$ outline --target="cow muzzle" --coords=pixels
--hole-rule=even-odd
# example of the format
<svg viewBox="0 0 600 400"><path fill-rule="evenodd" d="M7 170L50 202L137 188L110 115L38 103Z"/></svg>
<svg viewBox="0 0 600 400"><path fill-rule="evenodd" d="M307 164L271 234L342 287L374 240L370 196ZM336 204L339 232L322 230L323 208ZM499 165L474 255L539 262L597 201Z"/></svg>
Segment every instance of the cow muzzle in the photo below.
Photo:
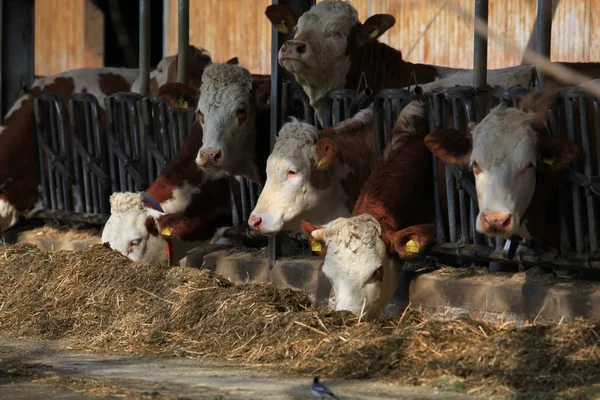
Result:
<svg viewBox="0 0 600 400"><path fill-rule="evenodd" d="M218 167L222 164L223 160L223 152L219 149L215 149L209 148L207 149L201 149L199 152L197 162L202 167Z"/></svg>
<svg viewBox="0 0 600 400"><path fill-rule="evenodd" d="M490 236L498 236L507 237L513 235L514 221L512 214L503 212L481 212L480 217L481 226L484 233Z"/></svg>
<svg viewBox="0 0 600 400"><path fill-rule="evenodd" d="M305 42L296 40L289 40L283 44L279 52L279 61L282 62L288 60L305 62L303 61L307 58L311 56L311 48L309 44Z"/></svg>

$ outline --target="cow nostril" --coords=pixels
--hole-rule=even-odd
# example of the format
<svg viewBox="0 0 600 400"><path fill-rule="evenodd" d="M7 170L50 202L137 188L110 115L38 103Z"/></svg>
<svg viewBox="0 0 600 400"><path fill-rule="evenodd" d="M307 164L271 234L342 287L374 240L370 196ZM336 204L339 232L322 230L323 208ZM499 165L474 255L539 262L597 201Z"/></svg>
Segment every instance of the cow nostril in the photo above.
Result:
<svg viewBox="0 0 600 400"><path fill-rule="evenodd" d="M302 54L306 52L306 44L302 43L303 44L299 44L296 49L297 51L297 53Z"/></svg>
<svg viewBox="0 0 600 400"><path fill-rule="evenodd" d="M504 228L506 228L511 225L512 219L512 215L508 214L504 219L503 221L499 221L501 226Z"/></svg>
<svg viewBox="0 0 600 400"><path fill-rule="evenodd" d="M261 225L262 221L262 219L261 217L251 216L248 221L249 225L253 228L257 228Z"/></svg>
<svg viewBox="0 0 600 400"><path fill-rule="evenodd" d="M219 149L215 154L214 152L213 159L214 161L219 162L222 158L222 153Z"/></svg>

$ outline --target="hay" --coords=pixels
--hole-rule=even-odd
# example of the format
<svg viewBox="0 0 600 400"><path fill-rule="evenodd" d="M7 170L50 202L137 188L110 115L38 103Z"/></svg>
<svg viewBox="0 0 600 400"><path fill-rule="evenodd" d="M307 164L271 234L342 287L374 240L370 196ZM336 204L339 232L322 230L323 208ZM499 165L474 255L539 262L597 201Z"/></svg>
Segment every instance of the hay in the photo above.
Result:
<svg viewBox="0 0 600 400"><path fill-rule="evenodd" d="M76 348L105 351L145 352L192 357L216 357L272 366L286 372L346 378L386 378L402 384L425 385L453 390L494 395L510 395L514 393L553 393L566 398L600 380L600 324L580 321L552 326L531 326L517 329L509 324L484 324L468 319L435 321L414 310L407 311L401 317L373 323L358 323L357 318L349 313L312 308L310 299L305 294L264 284L232 285L229 281L201 270L136 263L99 245L84 251L62 252L43 252L30 245L0 246L0 334L6 337L69 338Z"/></svg>

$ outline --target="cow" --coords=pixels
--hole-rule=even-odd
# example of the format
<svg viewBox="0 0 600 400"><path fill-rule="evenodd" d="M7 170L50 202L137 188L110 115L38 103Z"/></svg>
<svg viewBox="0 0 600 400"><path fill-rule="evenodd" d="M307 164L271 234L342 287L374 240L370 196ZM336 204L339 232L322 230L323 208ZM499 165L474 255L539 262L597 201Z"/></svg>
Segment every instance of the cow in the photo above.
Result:
<svg viewBox="0 0 600 400"><path fill-rule="evenodd" d="M367 85L373 90L373 94L382 89L406 87L415 83L423 84L459 72L463 71L472 77L472 70L450 68L427 64L413 63L403 60L401 52L377 40L395 24L395 18L388 14L374 14L363 23L359 21L357 10L345 1L333 0L325 0L314 5L299 18L287 5L269 5L266 9L265 14L276 29L282 33L292 33L294 38L285 42L278 52L278 63L288 71L294 74L295 79L303 88L310 100L310 104L316 111L319 120L323 123L323 102L326 93L332 90L345 88L361 90ZM579 71L600 79L600 63L560 63ZM531 70L531 66L516 66L499 70L498 74L514 81L510 74L522 75L524 71ZM468 78L468 84L472 85L472 78ZM525 73L525 79L529 79L529 74ZM367 106L368 101L361 105Z"/></svg>
<svg viewBox="0 0 600 400"><path fill-rule="evenodd" d="M207 244L219 228L228 226L231 222L230 185L236 182L234 178L228 178L223 171L211 171L198 168L195 161L196 155L202 144L202 128L195 122L190 134L183 143L180 150L169 162L159 176L144 193L113 193L110 200L111 206L111 215L104 227L101 241L134 261L157 262L178 262L185 256L187 249ZM178 245L174 249L169 246Z"/></svg>
<svg viewBox="0 0 600 400"><path fill-rule="evenodd" d="M323 101L326 93L332 90L344 88L362 90L367 85L375 92L385 88L400 88L408 86L413 83L413 72L417 83L425 83L459 70L431 65L414 63L403 60L400 51L378 41L381 36L395 24L395 18L388 14L376 14L370 17L362 24L359 20L357 10L348 3L343 1L323 0L299 17L287 5L269 5L266 9L265 14L277 30L283 33L294 33L294 39L286 41L278 52L279 64L294 75L296 80L303 88L310 100L310 104L316 111L319 120L323 123Z"/></svg>
<svg viewBox="0 0 600 400"><path fill-rule="evenodd" d="M203 129L203 144L197 155L197 163L202 169L221 170L232 176L245 176L252 181L263 185L265 179L264 172L269 149L270 106L267 101L270 94L270 76L262 75L252 75L249 71L238 64L237 57L225 63L215 63L205 69L200 88L187 88L179 84L166 85L160 88L159 97L172 107L176 107L179 99L184 99L186 105L180 108L195 110L197 118Z"/></svg>
<svg viewBox="0 0 600 400"><path fill-rule="evenodd" d="M375 166L376 154L372 113L368 110L363 110L353 117L330 128L319 131L312 125L301 122L293 118L280 129L275 146L267 161L267 180L248 222L251 228L266 235L272 235L282 230L300 231L300 219L307 219L323 224L338 217L349 216L362 186Z"/></svg>
<svg viewBox="0 0 600 400"><path fill-rule="evenodd" d="M325 257L322 270L331 282L335 295L335 310L348 310L369 320L376 319L391 299L398 284L402 261L416 259L433 242L434 224L434 211L432 187L433 170L430 153L424 143L425 136L419 132L426 126L427 101L423 99L416 99L402 111L393 128L392 140L362 189L351 216L338 218L321 227L305 220L301 223L302 231L311 243L311 248Z"/></svg>
<svg viewBox="0 0 600 400"><path fill-rule="evenodd" d="M487 235L509 239L514 234L526 239L533 239L556 249L560 249L560 240L558 214L558 191L561 180L558 173L576 159L579 153L579 146L565 137L549 136L545 123L552 92L541 93L534 93L523 98L519 108L498 105L478 124L472 127L472 135L468 136L453 129L442 130L428 134L425 142L430 151L443 161L466 169L471 167L474 173L479 211L476 221L476 230Z"/></svg>
<svg viewBox="0 0 600 400"><path fill-rule="evenodd" d="M68 101L73 93L83 92L95 95L103 108L105 97L114 93L130 91L139 74L137 69L109 68L83 68L36 80L29 91L16 102L4 118L4 123L0 128L0 195L0 232L6 230L17 223L21 216L29 218L42 208L39 189L40 179L36 146L33 106L33 99L42 93L53 92L59 95L64 102ZM194 76L212 61L205 50L190 47L188 58L189 68L195 71L191 76L191 81L199 85L199 80ZM168 58L160 62L161 67L155 71L151 83L175 78L174 72L177 68L177 57ZM100 124L101 132L104 132L104 126Z"/></svg>

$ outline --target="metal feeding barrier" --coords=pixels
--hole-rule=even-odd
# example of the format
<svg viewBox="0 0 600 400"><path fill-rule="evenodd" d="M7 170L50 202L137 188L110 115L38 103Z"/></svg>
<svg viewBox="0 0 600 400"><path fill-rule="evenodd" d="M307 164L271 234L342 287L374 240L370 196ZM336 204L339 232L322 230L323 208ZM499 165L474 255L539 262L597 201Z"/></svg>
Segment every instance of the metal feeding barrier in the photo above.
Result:
<svg viewBox="0 0 600 400"><path fill-rule="evenodd" d="M598 141L593 133L600 130L600 110L598 100L585 94L577 88L564 88L555 97L551 110L550 126L554 136L565 136L582 146L582 155L564 172L569 190L562 190L560 215L556 216L561 222L561 252L543 248L533 241L513 238L507 241L483 235L475 231L475 219L478 214L477 200L473 173L469 170L463 170L453 165L445 165L446 175L445 179L446 193L441 193L436 160L434 156L434 187L437 243L432 247L432 254L474 261L537 265L541 264L561 268L600 268L600 256L598 252L598 219L597 210L600 203L600 163ZM466 123L476 121L474 104L477 93L472 87L455 87L430 96L430 129L434 130L451 126L466 133ZM490 107L503 103L508 106L516 106L521 96L528 91L523 86L493 91L488 103Z"/></svg>

